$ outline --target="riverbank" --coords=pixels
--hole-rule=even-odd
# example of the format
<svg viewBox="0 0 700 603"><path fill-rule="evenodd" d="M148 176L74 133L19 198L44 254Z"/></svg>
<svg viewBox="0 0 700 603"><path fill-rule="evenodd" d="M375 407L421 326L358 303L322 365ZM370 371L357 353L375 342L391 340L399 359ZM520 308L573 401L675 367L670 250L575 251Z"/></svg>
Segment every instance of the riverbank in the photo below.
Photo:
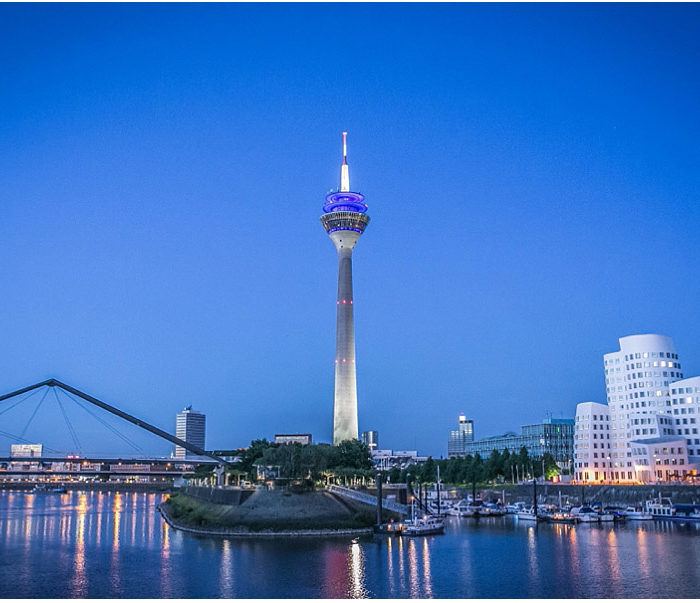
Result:
<svg viewBox="0 0 700 603"><path fill-rule="evenodd" d="M232 537L263 537L342 536L372 534L375 516L363 506L342 499L326 491L298 493L276 490L257 490L239 504L219 504L180 492L173 495L160 505L159 510L167 522L175 528L202 535Z"/></svg>
<svg viewBox="0 0 700 603"><path fill-rule="evenodd" d="M161 503L157 508L166 523L171 527L178 530L200 536L224 538L268 538L272 539L283 538L336 537L355 537L373 535L372 527L353 529L313 529L281 530L264 529L259 531L252 531L241 528L209 528L189 526L173 518L166 503Z"/></svg>

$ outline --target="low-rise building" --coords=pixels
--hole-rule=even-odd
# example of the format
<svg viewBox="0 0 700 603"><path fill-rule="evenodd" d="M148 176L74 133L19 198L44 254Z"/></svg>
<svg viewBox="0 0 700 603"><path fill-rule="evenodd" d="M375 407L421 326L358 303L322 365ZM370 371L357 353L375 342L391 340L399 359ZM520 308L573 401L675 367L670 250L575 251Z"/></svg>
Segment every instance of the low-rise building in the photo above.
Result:
<svg viewBox="0 0 700 603"><path fill-rule="evenodd" d="M394 468L402 469L410 465L422 462L427 461L428 456L419 456L416 450L392 451L394 450L372 450L371 454L374 467L379 470L387 470Z"/></svg>
<svg viewBox="0 0 700 603"><path fill-rule="evenodd" d="M274 439L274 444L281 444L298 443L304 445L310 445L312 442L312 434L275 434Z"/></svg>
<svg viewBox="0 0 700 603"><path fill-rule="evenodd" d="M464 444L461 455L448 452L448 456L462 456L479 454L483 458L488 457L494 449L499 452L506 450L517 453L522 447L526 448L530 456L534 458L540 458L548 452L561 466L568 466L573 460L573 451L574 419L553 419L549 418L540 423L521 426L521 433L508 432L504 434L481 439L474 442Z"/></svg>

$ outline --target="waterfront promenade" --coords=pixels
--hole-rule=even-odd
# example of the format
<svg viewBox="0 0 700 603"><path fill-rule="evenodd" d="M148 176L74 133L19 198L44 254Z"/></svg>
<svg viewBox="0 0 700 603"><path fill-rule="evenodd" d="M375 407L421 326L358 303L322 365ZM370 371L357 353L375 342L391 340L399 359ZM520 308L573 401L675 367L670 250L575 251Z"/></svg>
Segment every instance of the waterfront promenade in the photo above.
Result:
<svg viewBox="0 0 700 603"><path fill-rule="evenodd" d="M415 538L371 536L354 543L351 538L312 538L292 540L206 538L174 530L163 521L156 508L165 496L161 493L76 491L61 495L0 491L0 592L3 597L216 598L333 598L356 597L385 598L574 598L695 598L700 586L700 525L657 521L620 525L526 525L509 516L477 519L448 519L445 535Z"/></svg>

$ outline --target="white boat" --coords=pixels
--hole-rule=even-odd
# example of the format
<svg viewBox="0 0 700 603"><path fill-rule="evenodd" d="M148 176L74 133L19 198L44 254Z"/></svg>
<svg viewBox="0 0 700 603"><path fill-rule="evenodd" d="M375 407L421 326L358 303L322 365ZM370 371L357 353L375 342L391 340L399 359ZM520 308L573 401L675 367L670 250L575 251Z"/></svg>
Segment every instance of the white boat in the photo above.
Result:
<svg viewBox="0 0 700 603"><path fill-rule="evenodd" d="M574 524L579 522L580 518L573 513L561 510L562 509L556 509L546 515L549 521L553 523L561 523Z"/></svg>
<svg viewBox="0 0 700 603"><path fill-rule="evenodd" d="M412 513L411 518L403 522L403 526L402 535L413 536L436 534L444 532L444 518L428 515L424 515L420 517L416 515L415 506L413 503L411 509Z"/></svg>
<svg viewBox="0 0 700 603"><path fill-rule="evenodd" d="M496 516L501 516L505 515L507 511L505 506L499 503L484 503L479 509L479 515Z"/></svg>
<svg viewBox="0 0 700 603"><path fill-rule="evenodd" d="M526 506L525 503L521 502L515 502L517 503L510 504L506 506L506 512L509 514L516 514L525 510Z"/></svg>
<svg viewBox="0 0 700 603"><path fill-rule="evenodd" d="M614 513L606 512L603 511L598 513L598 517L600 522L611 522L615 521L615 517Z"/></svg>
<svg viewBox="0 0 700 603"><path fill-rule="evenodd" d="M45 485L39 484L32 489L30 493L39 494L37 493L52 494L62 494L67 493L67 489L62 487L52 487L50 488Z"/></svg>
<svg viewBox="0 0 700 603"><path fill-rule="evenodd" d="M692 504L674 504L669 498L660 498L656 500L647 501L646 506L646 511L651 514L654 518L661 519L679 520L688 521L700 521L700 505Z"/></svg>
<svg viewBox="0 0 700 603"><path fill-rule="evenodd" d="M540 514L535 512L534 508L530 508L519 512L516 515L519 521L546 521L547 518Z"/></svg>
<svg viewBox="0 0 700 603"><path fill-rule="evenodd" d="M653 515L649 512L639 510L633 506L628 506L625 511L626 518L629 520L653 520Z"/></svg>
<svg viewBox="0 0 700 603"><path fill-rule="evenodd" d="M470 502L466 499L462 499L448 510L447 514L454 516L461 517L474 517L478 515L478 509Z"/></svg>
<svg viewBox="0 0 700 603"><path fill-rule="evenodd" d="M583 523L600 523L600 517L598 512L587 506L583 506L581 507L577 507L572 509L572 513L579 518L579 521Z"/></svg>

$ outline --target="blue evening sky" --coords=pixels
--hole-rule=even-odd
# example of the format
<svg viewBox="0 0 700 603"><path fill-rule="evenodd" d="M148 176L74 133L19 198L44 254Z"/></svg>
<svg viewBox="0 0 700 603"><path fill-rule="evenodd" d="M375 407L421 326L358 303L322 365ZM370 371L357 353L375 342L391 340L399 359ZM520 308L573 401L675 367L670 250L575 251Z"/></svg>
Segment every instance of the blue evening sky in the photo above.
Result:
<svg viewBox="0 0 700 603"><path fill-rule="evenodd" d="M580 400L605 401L602 353L618 350L618 336L656 332L673 337L686 376L700 375L700 243L700 6L693 4L427 4L156 4L1 4L0 23L0 393L54 376L171 431L175 413L190 404L208 415L207 447L227 449L282 432L311 432L316 441L331 441L337 265L335 251L318 221L324 196L339 180L341 130L348 130L352 189L365 193L372 221L353 254L360 430L378 429L382 447L446 456L446 438L461 411L474 419L477 438L497 434L551 416L572 417ZM76 449L52 394L27 427L40 393L0 417L0 430L64 450ZM83 451L130 452L85 411L63 398ZM169 444L122 429L147 452L168 454ZM11 439L2 436L0 452L7 453Z"/></svg>

